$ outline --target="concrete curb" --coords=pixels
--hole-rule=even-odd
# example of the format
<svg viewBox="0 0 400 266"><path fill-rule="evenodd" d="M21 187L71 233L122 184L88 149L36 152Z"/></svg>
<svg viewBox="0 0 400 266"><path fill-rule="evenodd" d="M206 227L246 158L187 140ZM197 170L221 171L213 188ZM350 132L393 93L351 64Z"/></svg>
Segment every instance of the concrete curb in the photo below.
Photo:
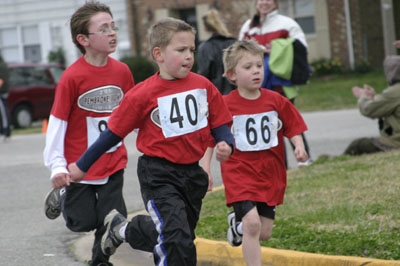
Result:
<svg viewBox="0 0 400 266"><path fill-rule="evenodd" d="M262 265L277 266L297 266L301 265L314 266L360 266L364 265L373 266L400 266L400 261L394 261L346 256L323 255L287 250L282 250L264 247L262 247ZM195 241L197 249L198 263L199 266L245 266L246 264L243 258L241 247L232 247L227 242L210 240L198 238Z"/></svg>

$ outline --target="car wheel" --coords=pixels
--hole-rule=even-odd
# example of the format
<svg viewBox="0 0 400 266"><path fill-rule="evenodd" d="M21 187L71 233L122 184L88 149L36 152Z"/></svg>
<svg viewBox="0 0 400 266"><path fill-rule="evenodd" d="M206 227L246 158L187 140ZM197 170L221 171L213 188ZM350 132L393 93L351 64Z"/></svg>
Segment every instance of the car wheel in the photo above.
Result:
<svg viewBox="0 0 400 266"><path fill-rule="evenodd" d="M33 118L32 111L30 107L26 105L20 105L14 110L13 119L14 126L17 128L27 128L31 126Z"/></svg>

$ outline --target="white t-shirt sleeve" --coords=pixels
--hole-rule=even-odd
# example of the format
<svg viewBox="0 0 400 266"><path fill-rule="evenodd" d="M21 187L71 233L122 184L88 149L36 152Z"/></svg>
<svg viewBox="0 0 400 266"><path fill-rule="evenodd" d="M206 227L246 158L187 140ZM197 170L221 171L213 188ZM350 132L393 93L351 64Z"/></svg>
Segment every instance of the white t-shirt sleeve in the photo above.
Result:
<svg viewBox="0 0 400 266"><path fill-rule="evenodd" d="M67 162L64 156L64 143L68 122L64 120L59 119L52 115L50 115L46 136L46 141L45 148L43 153L44 161L45 166L51 171L51 178L59 173L69 173L67 169Z"/></svg>

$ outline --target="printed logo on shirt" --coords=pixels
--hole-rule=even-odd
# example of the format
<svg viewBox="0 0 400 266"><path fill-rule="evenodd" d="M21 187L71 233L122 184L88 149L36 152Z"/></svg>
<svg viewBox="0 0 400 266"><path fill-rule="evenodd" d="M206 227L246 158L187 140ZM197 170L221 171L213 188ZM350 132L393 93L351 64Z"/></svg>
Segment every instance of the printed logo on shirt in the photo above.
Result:
<svg viewBox="0 0 400 266"><path fill-rule="evenodd" d="M163 133L166 138L178 136L194 132L208 126L208 112L207 91L204 89L195 89L192 90L166 96L158 98L159 117Z"/></svg>
<svg viewBox="0 0 400 266"><path fill-rule="evenodd" d="M160 116L159 112L159 108L157 107L151 112L150 117L151 119L154 124L161 128Z"/></svg>
<svg viewBox="0 0 400 266"><path fill-rule="evenodd" d="M81 109L98 113L110 113L117 107L118 107L124 95L124 93L120 87L113 85L107 85L105 86L99 87L88 91L79 96L78 101L78 105Z"/></svg>

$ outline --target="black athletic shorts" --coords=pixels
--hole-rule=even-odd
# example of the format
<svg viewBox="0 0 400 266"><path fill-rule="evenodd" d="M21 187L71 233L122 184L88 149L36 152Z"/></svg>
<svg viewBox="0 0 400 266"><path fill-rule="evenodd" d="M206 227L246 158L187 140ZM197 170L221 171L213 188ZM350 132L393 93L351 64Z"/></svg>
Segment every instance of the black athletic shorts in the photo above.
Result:
<svg viewBox="0 0 400 266"><path fill-rule="evenodd" d="M236 220L237 222L241 221L244 216L254 207L256 206L259 215L270 219L274 220L275 216L275 206L270 206L263 202L243 201L239 201L241 202L236 202L232 203L235 212Z"/></svg>

